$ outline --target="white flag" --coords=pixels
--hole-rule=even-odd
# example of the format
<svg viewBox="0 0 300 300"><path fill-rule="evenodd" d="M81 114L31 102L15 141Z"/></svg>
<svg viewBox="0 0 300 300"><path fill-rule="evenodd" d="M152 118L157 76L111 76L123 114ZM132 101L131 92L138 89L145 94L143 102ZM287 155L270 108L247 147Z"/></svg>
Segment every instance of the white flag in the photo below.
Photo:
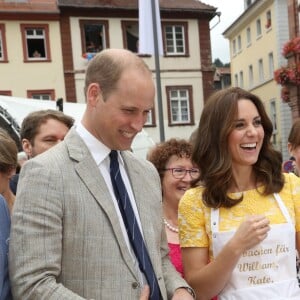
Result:
<svg viewBox="0 0 300 300"><path fill-rule="evenodd" d="M153 27L154 29L152 14L152 6L151 2L153 1L155 5L156 19L157 37L158 47L158 51L159 55L163 55L162 37L161 26L160 12L159 5L159 0L139 0L139 41L138 54L148 54L155 55L154 44L154 40Z"/></svg>

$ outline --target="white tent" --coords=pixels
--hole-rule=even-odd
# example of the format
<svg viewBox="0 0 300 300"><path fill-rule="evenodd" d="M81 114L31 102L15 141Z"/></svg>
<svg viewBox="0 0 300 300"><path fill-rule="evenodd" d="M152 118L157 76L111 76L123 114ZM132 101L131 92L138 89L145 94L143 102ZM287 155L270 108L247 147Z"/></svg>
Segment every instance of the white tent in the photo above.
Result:
<svg viewBox="0 0 300 300"><path fill-rule="evenodd" d="M15 139L19 139L19 131L21 124L23 120L26 115L33 111L44 109L57 109L56 101L39 100L23 98L7 96L0 96L0 118L2 122L0 122L0 126L2 125L4 127L13 135ZM138 133L133 142L132 147L133 151L136 155L140 157L145 158L148 151L155 143L147 133L144 129L142 132ZM75 120L75 122L79 122L81 119L86 105L82 103L63 102L63 112L68 115L72 116Z"/></svg>

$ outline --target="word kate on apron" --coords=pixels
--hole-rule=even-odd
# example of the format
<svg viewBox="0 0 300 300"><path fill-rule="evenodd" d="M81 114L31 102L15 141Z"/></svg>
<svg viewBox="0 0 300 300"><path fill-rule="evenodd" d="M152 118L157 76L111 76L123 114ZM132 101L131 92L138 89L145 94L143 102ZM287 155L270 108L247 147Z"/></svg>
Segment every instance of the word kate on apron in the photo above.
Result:
<svg viewBox="0 0 300 300"><path fill-rule="evenodd" d="M300 299L300 291L296 275L296 262L295 231L294 226L286 207L278 194L274 194L277 204L288 223L272 225L270 230L266 239L256 246L244 252L237 264L228 283L218 297L219 300L264 299L270 299L274 300L285 299ZM211 219L213 254L215 258L221 250L234 234L236 231L219 232L219 209L211 209Z"/></svg>

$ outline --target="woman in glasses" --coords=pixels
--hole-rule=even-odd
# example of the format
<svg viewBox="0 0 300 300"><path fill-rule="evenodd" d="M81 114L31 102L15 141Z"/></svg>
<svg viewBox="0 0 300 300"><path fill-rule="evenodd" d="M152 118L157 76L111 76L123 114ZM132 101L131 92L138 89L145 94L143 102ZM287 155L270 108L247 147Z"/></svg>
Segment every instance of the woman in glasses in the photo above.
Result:
<svg viewBox="0 0 300 300"><path fill-rule="evenodd" d="M173 139L161 143L151 149L148 155L148 160L152 162L158 171L161 179L163 198L163 212L164 216L163 221L164 222L170 251L170 259L177 270L183 277L183 272L178 234L178 206L180 198L182 197L186 190L190 188L192 180L199 178L199 169L195 167L191 160L192 147L190 143L182 139Z"/></svg>
<svg viewBox="0 0 300 300"><path fill-rule="evenodd" d="M192 158L200 168L200 177L186 193L180 201L179 214L180 241L186 281L196 290L197 299L207 299L217 294L219 300L280 299L300 299L300 292L296 275L296 249L300 250L300 179L293 174L282 174L281 169L281 154L275 150L271 142L273 127L261 100L255 95L239 88L229 88L217 92L208 99L203 109L194 144Z"/></svg>

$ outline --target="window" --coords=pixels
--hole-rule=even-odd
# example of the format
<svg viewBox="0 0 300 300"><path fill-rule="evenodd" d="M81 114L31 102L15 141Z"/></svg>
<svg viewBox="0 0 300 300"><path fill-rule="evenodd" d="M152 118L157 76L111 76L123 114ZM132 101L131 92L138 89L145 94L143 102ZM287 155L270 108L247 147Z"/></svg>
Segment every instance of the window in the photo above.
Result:
<svg viewBox="0 0 300 300"><path fill-rule="evenodd" d="M40 100L54 100L55 98L55 94L54 90L28 90L27 93L27 98L30 98Z"/></svg>
<svg viewBox="0 0 300 300"><path fill-rule="evenodd" d="M254 83L253 74L253 67L251 64L249 67L249 87L252 88Z"/></svg>
<svg viewBox="0 0 300 300"><path fill-rule="evenodd" d="M256 24L257 37L260 37L262 33L261 24L261 20L259 19L257 19Z"/></svg>
<svg viewBox="0 0 300 300"><path fill-rule="evenodd" d="M49 29L47 24L21 24L22 38L23 42L23 46L24 60L27 61L48 61L52 58L50 56L49 33Z"/></svg>
<svg viewBox="0 0 300 300"><path fill-rule="evenodd" d="M109 47L108 38L108 22L106 21L100 20L102 21L96 20L80 20L79 23L80 23L81 35L82 49L83 53L96 53L104 49Z"/></svg>
<svg viewBox="0 0 300 300"><path fill-rule="evenodd" d="M235 87L238 87L238 74L236 74L234 75L235 83Z"/></svg>
<svg viewBox="0 0 300 300"><path fill-rule="evenodd" d="M166 89L168 102L168 113L169 125L190 125L194 124L193 111L192 90L192 86L177 86L169 87L167 85Z"/></svg>
<svg viewBox="0 0 300 300"><path fill-rule="evenodd" d="M138 22L122 21L123 39L124 44L124 48L129 50L135 53L138 53L139 30L139 26Z"/></svg>
<svg viewBox="0 0 300 300"><path fill-rule="evenodd" d="M266 26L265 24L266 29L267 29L271 28L272 24L271 13L271 11L267 11L266 16Z"/></svg>
<svg viewBox="0 0 300 300"><path fill-rule="evenodd" d="M268 57L269 61L269 78L272 79L274 75L274 66L273 53L271 53L273 52L269 53Z"/></svg>
<svg viewBox="0 0 300 300"><path fill-rule="evenodd" d="M251 45L251 31L250 27L248 27L246 33L247 31L247 46Z"/></svg>
<svg viewBox="0 0 300 300"><path fill-rule="evenodd" d="M272 122L273 126L273 130L272 143L276 145L277 143L277 115L276 111L277 109L276 104L276 100L274 99L272 99L270 103L270 118Z"/></svg>
<svg viewBox="0 0 300 300"><path fill-rule="evenodd" d="M5 96L12 96L12 92L8 90L0 90L0 95Z"/></svg>
<svg viewBox="0 0 300 300"><path fill-rule="evenodd" d="M244 84L243 71L240 71L239 75L240 79L240 87L243 88L244 88Z"/></svg>
<svg viewBox="0 0 300 300"><path fill-rule="evenodd" d="M239 34L238 39L238 51L240 52L242 50L242 46L241 37Z"/></svg>
<svg viewBox="0 0 300 300"><path fill-rule="evenodd" d="M0 62L7 62L7 52L6 45L5 30L5 26L4 24L0 24Z"/></svg>
<svg viewBox="0 0 300 300"><path fill-rule="evenodd" d="M263 65L263 61L261 58L258 63L259 67L259 80L261 84L264 80L264 72Z"/></svg>
<svg viewBox="0 0 300 300"><path fill-rule="evenodd" d="M236 40L234 39L232 43L233 55L236 55L237 50L236 47Z"/></svg>
<svg viewBox="0 0 300 300"><path fill-rule="evenodd" d="M187 27L187 23L163 23L163 39L165 52L167 56L186 56L189 54L188 51L188 44Z"/></svg>

